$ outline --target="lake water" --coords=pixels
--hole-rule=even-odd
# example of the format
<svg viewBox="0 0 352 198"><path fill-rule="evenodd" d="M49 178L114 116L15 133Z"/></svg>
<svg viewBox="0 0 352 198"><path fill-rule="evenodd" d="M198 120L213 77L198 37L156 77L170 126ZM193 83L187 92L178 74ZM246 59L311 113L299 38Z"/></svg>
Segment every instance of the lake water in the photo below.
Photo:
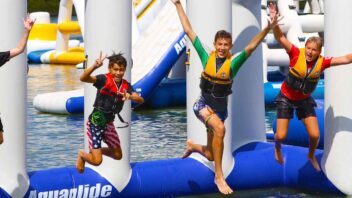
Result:
<svg viewBox="0 0 352 198"><path fill-rule="evenodd" d="M82 88L84 84L78 81L82 71L73 66L45 65L30 65L28 76L27 121L28 119L27 140L27 171L39 170L57 167L72 166L75 164L76 156L78 150L84 148L83 141L84 143L83 131L84 133L83 115L57 115L40 113L33 108L32 102L35 95L49 92L71 90ZM179 157L183 152L186 139L186 110L184 106L177 108L170 108L158 110L137 110L132 113L131 136L131 161L138 161L162 159ZM272 189L243 191L236 192L232 197L332 197L334 196L310 192L302 192L298 190L283 188L276 188ZM271 124L275 116L275 112L271 109L267 109L266 114L266 124L267 130L271 130ZM200 197L219 197L218 193L209 195L203 195Z"/></svg>

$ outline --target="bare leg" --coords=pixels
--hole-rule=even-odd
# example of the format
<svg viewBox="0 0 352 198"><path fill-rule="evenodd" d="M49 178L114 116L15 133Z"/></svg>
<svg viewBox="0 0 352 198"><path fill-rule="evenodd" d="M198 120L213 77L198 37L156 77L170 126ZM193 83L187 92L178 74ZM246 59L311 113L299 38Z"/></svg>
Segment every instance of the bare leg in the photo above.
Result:
<svg viewBox="0 0 352 198"><path fill-rule="evenodd" d="M212 130L214 134L212 143L213 153L215 168L215 177L214 181L218 188L221 193L226 195L228 194L232 194L233 190L229 187L223 175L222 166L222 159L224 147L224 141L223 141L225 134L225 127L223 123L218 117L219 116L215 115L209 119L208 125Z"/></svg>
<svg viewBox="0 0 352 198"><path fill-rule="evenodd" d="M319 164L314 154L319 142L320 134L317 118L310 116L312 117L308 117L302 120L307 130L309 137L309 151L308 156L307 156L310 161L315 169L319 172L321 171Z"/></svg>
<svg viewBox="0 0 352 198"><path fill-rule="evenodd" d="M289 124L289 119L277 119L277 128L275 136L275 157L276 161L280 164L283 164L284 162L282 155L281 148L281 143L286 139L287 135L288 128Z"/></svg>
<svg viewBox="0 0 352 198"><path fill-rule="evenodd" d="M76 168L77 169L79 173L83 173L84 172L85 162L82 157L83 153L83 152L81 149L78 153L77 157Z"/></svg>

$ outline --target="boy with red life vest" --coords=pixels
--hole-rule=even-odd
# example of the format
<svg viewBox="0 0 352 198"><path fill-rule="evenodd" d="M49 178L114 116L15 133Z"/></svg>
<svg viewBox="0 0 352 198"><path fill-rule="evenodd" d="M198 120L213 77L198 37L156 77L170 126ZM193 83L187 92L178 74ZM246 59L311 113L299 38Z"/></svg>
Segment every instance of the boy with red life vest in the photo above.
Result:
<svg viewBox="0 0 352 198"><path fill-rule="evenodd" d="M127 66L127 62L121 53L111 55L113 56L108 57L109 61L108 69L110 73L91 76L93 71L102 66L106 56L102 57L102 52L100 56L91 67L90 67L81 75L80 80L83 82L92 83L97 89L97 94L95 99L93 112L90 115L87 122L87 133L90 152L86 153L79 150L76 167L81 174L84 170L85 161L96 166L100 165L102 161L102 155L105 155L114 159L119 160L122 158L122 154L119 137L115 129L113 122L116 114L118 114L122 109L123 105L126 100L130 100L139 103L143 103L144 99L136 93L130 83L123 79ZM109 147L100 147L103 140Z"/></svg>
<svg viewBox="0 0 352 198"><path fill-rule="evenodd" d="M314 107L317 105L311 95L311 94L315 89L320 77L324 70L332 66L348 64L352 63L352 54L339 57L324 57L320 55L323 43L321 38L317 37L312 37L307 40L305 44L305 47L300 49L287 40L278 25L273 29L276 40L281 44L288 54L290 58L290 68L287 76L281 87L281 90L276 99L277 111L277 128L275 136L275 157L278 163L283 164L284 162L281 151L281 143L286 139L289 124L289 120L293 117L293 112L295 109L298 119L301 119L307 130L309 137L309 149L308 158L317 171L321 170L318 162L314 154L319 142L320 134L318 124ZM277 5L271 1L268 6L271 18L278 17Z"/></svg>
<svg viewBox="0 0 352 198"><path fill-rule="evenodd" d="M35 21L35 20L30 19L28 15L27 18L23 20L24 28L25 28L24 33L17 47L10 50L11 51L0 52L0 67L3 65L12 58L24 52L27 42L29 34L32 28ZM2 144L4 140L3 136L3 132L4 132L2 123L0 117L0 144Z"/></svg>
<svg viewBox="0 0 352 198"><path fill-rule="evenodd" d="M242 65L264 38L271 28L277 24L277 18L273 19L265 29L256 35L248 45L238 56L232 55L230 51L232 47L232 37L231 33L221 30L216 33L214 41L214 46L215 50L210 52L206 51L199 38L193 30L181 4L180 0L171 0L175 5L182 25L185 32L191 41L199 56L204 70L201 75L201 80L200 84L201 94L199 98L195 103L193 108L198 119L204 123L207 129L207 145L202 145L196 144L189 140L187 141L186 150L182 158L186 158L193 152L197 152L202 154L210 161L214 161L215 167L215 177L214 181L219 191L223 194L230 194L234 192L228 185L224 177L222 169L222 159L224 144L225 129L224 122L227 117L227 105L228 97L231 93L233 79Z"/></svg>

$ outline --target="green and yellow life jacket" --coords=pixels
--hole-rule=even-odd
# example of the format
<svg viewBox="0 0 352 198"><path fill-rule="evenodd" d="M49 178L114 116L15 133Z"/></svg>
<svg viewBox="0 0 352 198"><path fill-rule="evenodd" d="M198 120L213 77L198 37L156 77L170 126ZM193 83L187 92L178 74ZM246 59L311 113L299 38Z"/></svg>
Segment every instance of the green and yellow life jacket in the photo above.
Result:
<svg viewBox="0 0 352 198"><path fill-rule="evenodd" d="M231 94L232 90L231 91L233 81L232 81L230 73L231 67L231 54L227 57L220 69L216 72L216 54L214 50L210 55L204 70L201 75L201 79L200 86L201 90L206 93L210 93L216 98L220 98L225 97Z"/></svg>

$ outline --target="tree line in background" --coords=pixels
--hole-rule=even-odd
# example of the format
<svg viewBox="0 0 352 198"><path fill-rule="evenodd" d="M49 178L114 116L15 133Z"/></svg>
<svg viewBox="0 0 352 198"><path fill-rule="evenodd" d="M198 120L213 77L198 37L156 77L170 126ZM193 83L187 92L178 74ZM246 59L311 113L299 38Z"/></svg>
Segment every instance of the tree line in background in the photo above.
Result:
<svg viewBox="0 0 352 198"><path fill-rule="evenodd" d="M28 11L29 13L34 12L38 12L40 11L49 12L51 17L52 15L53 17L58 16L59 6L60 0L27 0ZM75 12L73 8L73 15L75 15Z"/></svg>
<svg viewBox="0 0 352 198"><path fill-rule="evenodd" d="M51 13L50 14L50 16L58 16L58 13L60 0L27 0L28 10L29 13L34 12L42 11ZM300 1L299 4L299 9L303 9L306 2L304 1ZM135 4L136 4L142 0L133 0ZM73 15L75 15L75 11L73 8Z"/></svg>

